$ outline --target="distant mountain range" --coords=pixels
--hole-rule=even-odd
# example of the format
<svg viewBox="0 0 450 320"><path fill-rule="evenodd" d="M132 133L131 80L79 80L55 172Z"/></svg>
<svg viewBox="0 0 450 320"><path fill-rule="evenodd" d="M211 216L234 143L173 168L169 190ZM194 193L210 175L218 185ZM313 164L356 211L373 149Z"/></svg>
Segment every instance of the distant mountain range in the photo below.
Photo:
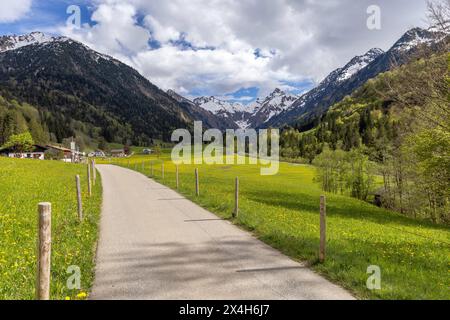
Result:
<svg viewBox="0 0 450 320"><path fill-rule="evenodd" d="M181 104L191 118L195 120L199 120L203 122L204 127L209 128L216 128L221 130L232 129L237 129L238 125L231 119L218 117L216 113L201 107L195 103L184 97L172 90L168 90L166 93L175 100Z"/></svg>
<svg viewBox="0 0 450 320"><path fill-rule="evenodd" d="M269 121L273 117L290 107L299 97L295 95L289 94L277 88L270 95L263 99L259 99L247 105L244 105L240 103L232 103L218 99L214 97L203 97L194 99L194 103L202 108L211 112L220 118L233 121L237 127L244 129L258 127Z"/></svg>
<svg viewBox="0 0 450 320"><path fill-rule="evenodd" d="M215 97L200 97L191 101L171 90L164 92L130 67L106 55L99 53L76 41L65 37L51 37L39 32L21 36L0 36L0 95L33 105L40 111L42 122L56 135L58 142L79 132L94 137L102 137L111 142L123 142L129 140L136 144L148 144L154 139L169 140L172 131L177 128L191 128L194 120L202 120L205 127L224 129L278 127L293 125L306 129L332 105L338 102L378 74L391 69L393 65L407 62L421 44L432 45L444 37L441 33L415 28L403 35L390 50L372 49L365 54L352 59L345 66L330 73L317 87L299 97L276 88L270 95L246 105L225 101Z"/></svg>
<svg viewBox="0 0 450 320"><path fill-rule="evenodd" d="M354 57L344 66L333 71L316 87L299 97L277 89L265 99L259 99L251 104L245 105L223 101L214 97L204 97L195 99L194 103L203 108L212 112L219 117L233 120L240 128L281 127L287 125L295 125L306 130L313 127L318 118L326 112L330 106L338 102L368 81L381 73L389 70L396 65L404 64L412 57L421 45L432 45L442 40L446 35L439 32L415 28L405 33L387 52L377 48L373 48L363 55Z"/></svg>

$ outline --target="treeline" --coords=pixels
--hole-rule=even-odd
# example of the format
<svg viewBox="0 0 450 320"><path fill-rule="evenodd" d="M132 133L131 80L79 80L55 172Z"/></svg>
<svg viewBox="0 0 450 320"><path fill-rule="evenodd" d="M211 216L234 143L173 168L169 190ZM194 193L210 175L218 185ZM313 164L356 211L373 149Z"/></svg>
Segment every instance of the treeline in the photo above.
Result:
<svg viewBox="0 0 450 320"><path fill-rule="evenodd" d="M284 158L297 159L316 164L319 168L319 177L325 191L334 192L348 192L361 199L366 199L370 189L381 196L379 204L409 216L427 218L435 222L450 223L450 112L449 79L450 53L423 58L380 75L367 83L353 94L334 106L321 118L317 127L307 132L299 132L292 128L286 128L281 134L281 153ZM383 183L378 187L375 183L377 175Z"/></svg>
<svg viewBox="0 0 450 320"><path fill-rule="evenodd" d="M363 200L368 200L370 193L375 181L375 168L374 163L370 161L368 156L364 154L363 149L353 149L349 152L345 152L341 150L331 150L327 148L314 159L313 163L318 169L317 179L322 185L323 190L328 192L344 194L348 192L353 197Z"/></svg>
<svg viewBox="0 0 450 320"><path fill-rule="evenodd" d="M4 145L11 136L27 132L31 134L34 142L38 144L45 144L51 140L51 135L47 125L43 120L42 122L43 115L35 108L27 104L19 104L16 100L8 101L0 96L0 146Z"/></svg>
<svg viewBox="0 0 450 320"><path fill-rule="evenodd" d="M132 129L127 125L118 125L115 120L109 121L104 119L105 127L94 126L92 124L76 120L67 115L56 110L52 112L41 108L37 108L27 103L20 103L14 99L6 99L0 95L0 147L4 145L11 136L28 132L30 133L35 144L39 144L44 145L49 143L60 144L69 147L73 137L81 150L90 149L98 149L107 150L109 142L116 142L120 144L131 144ZM144 138L141 142L148 142L148 138Z"/></svg>

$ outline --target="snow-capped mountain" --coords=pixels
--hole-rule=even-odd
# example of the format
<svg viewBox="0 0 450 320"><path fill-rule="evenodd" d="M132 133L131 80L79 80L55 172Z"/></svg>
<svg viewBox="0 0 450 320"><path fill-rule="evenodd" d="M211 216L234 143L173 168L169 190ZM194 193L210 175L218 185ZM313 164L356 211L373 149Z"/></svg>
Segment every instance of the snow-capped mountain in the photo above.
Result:
<svg viewBox="0 0 450 320"><path fill-rule="evenodd" d="M61 36L56 37L45 34L41 32L32 32L32 33L23 35L1 36L0 39L0 53L9 51L13 51L17 50L17 54L21 52L20 49L33 45L40 45L53 46L53 50L57 50L60 45L65 43L69 45L74 43L85 48L89 52L91 57L97 62L101 59L113 61L115 63L122 63L107 55L98 52L93 50L84 44L74 40L67 37Z"/></svg>
<svg viewBox="0 0 450 320"><path fill-rule="evenodd" d="M385 52L381 49L377 48L373 48L365 54L361 56L357 56L350 61L346 66L337 70L339 75L336 80L339 82L344 81L350 78L355 74L364 68L372 62L379 56Z"/></svg>
<svg viewBox="0 0 450 320"><path fill-rule="evenodd" d="M208 97L202 97L194 99L194 103L202 107L202 108L215 114L225 114L247 112L246 108L243 104L235 102L234 103L219 99L213 96Z"/></svg>
<svg viewBox="0 0 450 320"><path fill-rule="evenodd" d="M269 121L275 116L288 109L294 102L298 100L299 96L287 93L278 88L269 95L264 99L259 98L254 102L250 105L250 109L254 110L251 118L249 123L250 127L256 128Z"/></svg>
<svg viewBox="0 0 450 320"><path fill-rule="evenodd" d="M362 56L358 56L350 60L344 67L337 69L331 73L316 87L299 98L290 108L269 120L263 127L281 127L287 124L294 124L306 130L313 126L315 120L328 110L329 107L338 102L368 81L379 74L390 70L394 67L408 62L416 53L419 47L424 45L430 47L440 42L444 39L448 39L448 34L441 32L437 32L418 28L414 28L405 33L386 53L379 49L372 49Z"/></svg>
<svg viewBox="0 0 450 320"><path fill-rule="evenodd" d="M419 28L413 28L405 33L393 46L390 50L398 52L407 52L421 45L426 45L428 46L445 39L443 38L449 35L440 31L436 28L431 28L427 30Z"/></svg>
<svg viewBox="0 0 450 320"><path fill-rule="evenodd" d="M205 127L216 128L221 130L230 129L236 129L240 127L232 120L227 118L221 117L205 108L200 107L199 105L188 99L179 94L173 90L169 89L166 93L175 100L183 106L186 111L193 119L202 121Z"/></svg>
<svg viewBox="0 0 450 320"><path fill-rule="evenodd" d="M248 122L247 120L251 117L253 110L240 103L234 102L234 103L219 99L213 96L208 97L200 97L193 100L196 105L212 113L217 117L225 121L231 121L235 127L242 128L248 128Z"/></svg>
<svg viewBox="0 0 450 320"><path fill-rule="evenodd" d="M6 52L4 51L14 50L26 46L34 44L39 44L51 42L56 41L66 41L70 39L63 37L55 37L49 36L41 32L31 32L33 33L22 35L4 36L0 37L0 52Z"/></svg>
<svg viewBox="0 0 450 320"><path fill-rule="evenodd" d="M291 122L293 118L305 111L311 110L312 112L316 112L319 108L317 106L342 91L341 89L343 85L360 72L384 53L383 50L377 48L373 48L363 55L357 56L350 60L344 67L336 69L332 72L316 87L300 97L282 112L272 117L262 125L265 126L274 126L278 127Z"/></svg>
<svg viewBox="0 0 450 320"><path fill-rule="evenodd" d="M346 81L373 62L374 60L384 53L384 51L377 48L373 48L363 55L357 56L350 60L344 67L336 69L332 72L314 89L312 91L320 92L326 90L327 87L339 85L339 83Z"/></svg>
<svg viewBox="0 0 450 320"><path fill-rule="evenodd" d="M278 88L265 98L259 98L255 101L245 105L240 103L224 101L213 96L209 97L201 97L193 100L194 103L204 109L211 112L222 119L232 120L238 127L243 129L252 128L256 128L288 108L298 99L298 96L286 93Z"/></svg>

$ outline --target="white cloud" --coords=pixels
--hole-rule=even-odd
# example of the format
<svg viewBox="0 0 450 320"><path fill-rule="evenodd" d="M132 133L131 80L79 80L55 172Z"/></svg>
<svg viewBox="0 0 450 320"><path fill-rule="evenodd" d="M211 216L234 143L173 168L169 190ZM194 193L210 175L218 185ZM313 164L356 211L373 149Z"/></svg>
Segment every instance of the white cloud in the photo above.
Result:
<svg viewBox="0 0 450 320"><path fill-rule="evenodd" d="M0 23L6 23L13 22L18 20L24 16L29 12L31 8L32 0L18 0L8 1L4 0L0 2Z"/></svg>
<svg viewBox="0 0 450 320"><path fill-rule="evenodd" d="M112 55L135 67L153 82L164 89L171 88L187 94L200 90L217 95L224 95L244 87L258 86L262 95L277 86L287 88L286 81L297 82L307 79L318 81L333 69L344 64L357 54L361 54L373 47L387 49L404 32L410 27L419 25L424 14L425 4L423 0L380 0L376 2L382 8L382 30L374 32L367 29L366 24L367 15L366 9L374 0L248 0L244 1L228 0L96 0L92 19L97 23L93 26L85 26L80 32L65 28L64 33L86 43L99 51ZM160 42L160 47L149 49L149 40ZM176 45L181 40L190 43L192 47ZM258 58L253 54L257 48L260 53ZM138 24L137 13L140 19Z"/></svg>
<svg viewBox="0 0 450 320"><path fill-rule="evenodd" d="M139 53L149 49L148 42L151 33L145 28L138 25L135 16L137 13L136 9L131 5L126 3L118 3L114 5L105 4L98 4L98 6L92 15L91 20L95 22L94 26L85 25L79 30L74 28L71 24L60 29L61 32L70 37L80 41L98 50L129 62L129 58Z"/></svg>
<svg viewBox="0 0 450 320"><path fill-rule="evenodd" d="M223 49L209 50L181 50L174 46L164 46L160 49L141 52L133 58L133 63L143 74L163 88L171 88L180 91L184 88L207 88L213 92L223 94L237 90L242 87L260 86L268 90L276 86L278 81L291 78L291 74L282 68L274 71L270 67L270 58L262 58L256 59L252 50L243 50L236 52L231 52Z"/></svg>

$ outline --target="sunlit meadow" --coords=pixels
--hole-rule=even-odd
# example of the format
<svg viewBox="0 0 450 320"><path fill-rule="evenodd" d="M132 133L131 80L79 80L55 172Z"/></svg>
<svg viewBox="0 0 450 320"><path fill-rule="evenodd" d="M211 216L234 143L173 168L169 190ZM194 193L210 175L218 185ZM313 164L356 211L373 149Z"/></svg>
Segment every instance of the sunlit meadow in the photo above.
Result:
<svg viewBox="0 0 450 320"><path fill-rule="evenodd" d="M223 218L232 220L234 205L234 178L240 177L240 214L234 223L254 233L258 238L297 260L305 261L316 271L353 292L358 298L373 299L450 299L450 231L448 227L435 225L410 219L395 213L384 210L362 201L339 195L327 194L327 258L325 264L318 263L319 229L319 199L322 192L318 184L314 182L315 169L311 166L281 163L279 175L262 177L258 166L246 165L180 165L180 193ZM115 164L141 172L150 177L153 165L153 179L175 189L175 165L170 161L170 153L166 152L159 156L136 155L129 159L115 160ZM381 290L368 290L366 284L368 277L367 268L373 264L381 268ZM200 197L195 196L195 179L194 170L199 167L200 185ZM162 162L164 162L165 175L162 180Z"/></svg>
<svg viewBox="0 0 450 320"><path fill-rule="evenodd" d="M52 202L52 247L51 280L51 299L84 299L92 284L93 277L95 246L97 237L101 198L101 179L97 174L97 182L93 189L93 196L88 199L87 190L87 174L86 165L67 164L57 161L20 160L14 159L0 158L0 299L31 299L35 298L36 266L37 227L38 220L37 207L39 202ZM75 265L81 268L81 289L69 290L65 283L71 274L65 273L70 265ZM77 174L81 175L84 210L84 220L81 224L78 219L75 180Z"/></svg>

